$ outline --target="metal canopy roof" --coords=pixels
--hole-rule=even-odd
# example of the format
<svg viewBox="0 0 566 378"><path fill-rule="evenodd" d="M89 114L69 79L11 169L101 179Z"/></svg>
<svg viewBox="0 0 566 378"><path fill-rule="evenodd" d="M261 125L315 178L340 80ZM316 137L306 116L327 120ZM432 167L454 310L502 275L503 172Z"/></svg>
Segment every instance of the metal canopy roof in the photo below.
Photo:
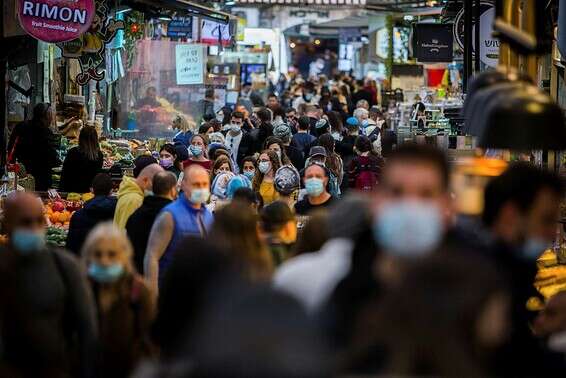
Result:
<svg viewBox="0 0 566 378"><path fill-rule="evenodd" d="M311 35L330 36L340 35L340 29L359 29L361 35L367 35L369 26L369 18L366 16L351 16L345 18L322 23L318 24L311 24L309 27L309 32Z"/></svg>

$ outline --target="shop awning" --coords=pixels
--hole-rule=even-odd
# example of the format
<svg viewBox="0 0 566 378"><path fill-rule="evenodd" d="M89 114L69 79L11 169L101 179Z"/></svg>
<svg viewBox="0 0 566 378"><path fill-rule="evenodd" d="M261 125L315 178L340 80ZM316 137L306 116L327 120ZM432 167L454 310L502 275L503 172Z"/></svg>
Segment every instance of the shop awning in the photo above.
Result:
<svg viewBox="0 0 566 378"><path fill-rule="evenodd" d="M126 0L121 3L130 5L133 8L137 8L144 5L150 7L154 10L163 10L176 11L188 15L211 19L215 21L227 23L231 19L237 19L237 17L225 12L220 11L201 5L194 1L182 0Z"/></svg>
<svg viewBox="0 0 566 378"><path fill-rule="evenodd" d="M236 3L244 5L245 4L252 4L256 5L260 4L265 5L290 5L294 6L309 5L332 6L364 6L367 4L367 0L236 0Z"/></svg>
<svg viewBox="0 0 566 378"><path fill-rule="evenodd" d="M309 26L309 33L313 36L332 37L341 35L347 30L351 35L352 31L357 31L361 35L368 35L369 23L369 17L350 16L343 19L335 20L318 24L313 24Z"/></svg>

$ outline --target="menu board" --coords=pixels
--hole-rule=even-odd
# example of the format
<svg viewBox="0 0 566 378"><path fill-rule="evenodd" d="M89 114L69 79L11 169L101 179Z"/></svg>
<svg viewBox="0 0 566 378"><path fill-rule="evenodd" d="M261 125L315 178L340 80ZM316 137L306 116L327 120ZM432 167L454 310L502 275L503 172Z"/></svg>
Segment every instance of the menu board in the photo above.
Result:
<svg viewBox="0 0 566 378"><path fill-rule="evenodd" d="M183 85L204 84L204 72L206 63L205 59L204 46L196 44L179 44L175 46L176 64L176 79L177 85Z"/></svg>

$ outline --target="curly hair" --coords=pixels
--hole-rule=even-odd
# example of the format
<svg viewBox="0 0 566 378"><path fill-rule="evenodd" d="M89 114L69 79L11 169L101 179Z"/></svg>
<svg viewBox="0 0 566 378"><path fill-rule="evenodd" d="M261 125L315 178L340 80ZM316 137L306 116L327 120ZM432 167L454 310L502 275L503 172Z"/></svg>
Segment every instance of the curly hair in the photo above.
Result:
<svg viewBox="0 0 566 378"><path fill-rule="evenodd" d="M260 155L265 154L269 157L271 164L271 170L274 174L279 169L281 165L278 157L276 153L270 150L263 150ZM254 177L253 184L253 190L258 193L260 186L263 181L265 174L258 169ZM259 157L258 159L258 167L259 165Z"/></svg>

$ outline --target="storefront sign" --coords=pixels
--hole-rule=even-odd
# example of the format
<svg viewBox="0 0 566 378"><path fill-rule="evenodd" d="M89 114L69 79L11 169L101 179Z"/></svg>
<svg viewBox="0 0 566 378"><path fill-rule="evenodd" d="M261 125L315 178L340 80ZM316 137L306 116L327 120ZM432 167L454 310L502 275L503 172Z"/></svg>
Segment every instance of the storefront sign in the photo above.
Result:
<svg viewBox="0 0 566 378"><path fill-rule="evenodd" d="M499 40L493 37L493 25L495 14L495 9L492 2L485 1L481 1L480 6L480 60L486 65L490 67L496 67L499 59ZM464 49L464 23L465 19L464 14L464 7L456 16L453 26L453 32L456 43L463 52ZM475 23L472 28L472 51L475 47ZM476 54L474 50L472 54Z"/></svg>
<svg viewBox="0 0 566 378"><path fill-rule="evenodd" d="M30 35L35 38L46 42L55 43L69 41L79 37L89 29L95 17L95 9L94 0L19 0L18 9L18 15L22 28Z"/></svg>
<svg viewBox="0 0 566 378"><path fill-rule="evenodd" d="M491 6L491 8L482 13L480 17L480 60L489 67L497 67L499 60L499 48L500 44L499 39L493 37L493 24L495 16L495 8ZM474 36L473 40L475 41L475 32L473 30L472 35ZM475 42L473 44L475 47Z"/></svg>
<svg viewBox="0 0 566 378"><path fill-rule="evenodd" d="M168 23L167 32L167 36L171 38L192 38L192 17L174 17L173 20Z"/></svg>
<svg viewBox="0 0 566 378"><path fill-rule="evenodd" d="M430 63L449 62L453 62L453 43L452 24L435 24L421 23L415 25L415 31L414 35L416 39L416 57L419 62Z"/></svg>
<svg viewBox="0 0 566 378"><path fill-rule="evenodd" d="M192 44L178 44L175 49L176 61L176 79L177 85L185 85L204 84L204 71L205 67L204 50L204 46Z"/></svg>
<svg viewBox="0 0 566 378"><path fill-rule="evenodd" d="M124 21L111 20L107 22L108 14L108 8L106 4L106 0L96 0L96 14L91 26L87 31L79 37L70 41L57 44L62 51L63 56L69 58L74 58L79 60L81 71L76 78L77 84L84 85L91 80L102 81L105 76L105 47L114 37L119 29L124 29Z"/></svg>
<svg viewBox="0 0 566 378"><path fill-rule="evenodd" d="M232 42L232 39L230 31L230 25L217 22L209 20L202 20L201 31L201 37L200 42L205 44L229 46Z"/></svg>

